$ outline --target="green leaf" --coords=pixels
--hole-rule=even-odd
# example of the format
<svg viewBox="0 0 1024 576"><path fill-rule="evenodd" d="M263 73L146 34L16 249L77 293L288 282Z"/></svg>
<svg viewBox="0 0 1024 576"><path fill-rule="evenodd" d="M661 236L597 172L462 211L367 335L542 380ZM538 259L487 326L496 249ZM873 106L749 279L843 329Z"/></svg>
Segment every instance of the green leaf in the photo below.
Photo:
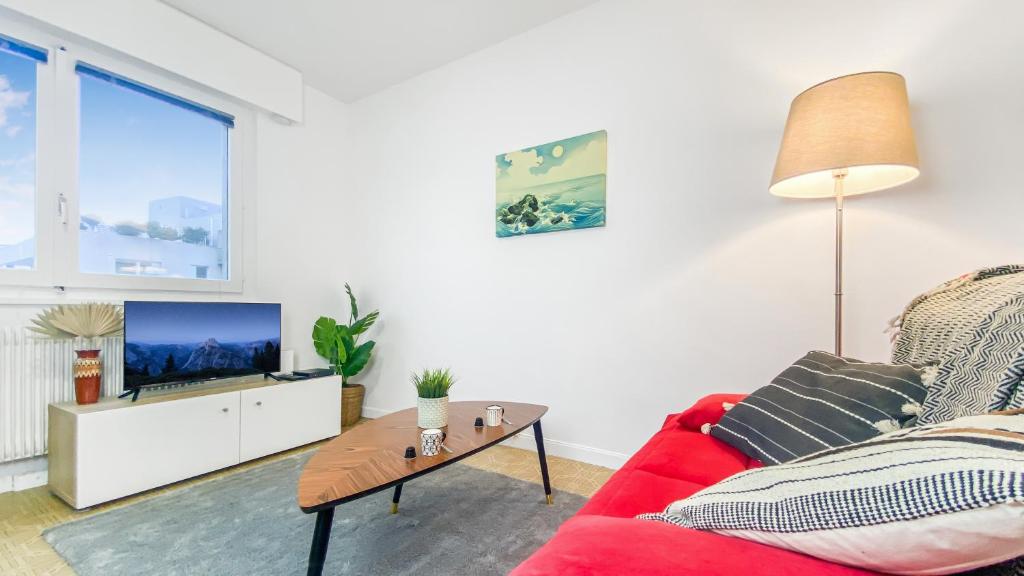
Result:
<svg viewBox="0 0 1024 576"><path fill-rule="evenodd" d="M351 356L355 349L355 340L348 326L342 325L337 325L336 330L339 348L345 352L346 357Z"/></svg>
<svg viewBox="0 0 1024 576"><path fill-rule="evenodd" d="M351 377L356 375L363 370L370 358L375 345L375 341L367 341L356 348L349 356L348 360L343 367L343 374L347 377Z"/></svg>
<svg viewBox="0 0 1024 576"><path fill-rule="evenodd" d="M349 355L350 347L346 345L345 338L341 333L337 333L335 343L337 359L337 364L344 364L347 360Z"/></svg>
<svg viewBox="0 0 1024 576"><path fill-rule="evenodd" d="M348 283L345 283L345 289L350 301L351 314L349 319L350 323L355 321L358 317L358 310L356 300Z"/></svg>
<svg viewBox="0 0 1024 576"><path fill-rule="evenodd" d="M379 311L373 311L365 317L354 322L350 327L350 333L354 336L361 334L374 325L379 316Z"/></svg>
<svg viewBox="0 0 1024 576"><path fill-rule="evenodd" d="M331 363L336 363L337 359L337 323L333 318L325 317L320 317L314 324L312 332L312 337L315 349L318 355L326 359Z"/></svg>
<svg viewBox="0 0 1024 576"><path fill-rule="evenodd" d="M441 398L447 396L450 389L454 384L456 380L454 376L448 368L443 369L424 369L422 374L413 373L411 379L413 384L417 390L417 393L420 398Z"/></svg>

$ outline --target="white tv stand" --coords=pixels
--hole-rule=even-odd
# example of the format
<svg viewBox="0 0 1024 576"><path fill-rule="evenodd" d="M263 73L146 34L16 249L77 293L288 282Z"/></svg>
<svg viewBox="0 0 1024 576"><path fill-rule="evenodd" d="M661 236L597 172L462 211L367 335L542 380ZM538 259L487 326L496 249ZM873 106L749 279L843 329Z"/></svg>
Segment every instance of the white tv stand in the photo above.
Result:
<svg viewBox="0 0 1024 576"><path fill-rule="evenodd" d="M134 403L128 399L102 398L97 404L79 405L73 403L49 404L49 490L78 510L340 434L341 381L339 376L280 382L255 375L223 382L200 384L165 392L145 393Z"/></svg>

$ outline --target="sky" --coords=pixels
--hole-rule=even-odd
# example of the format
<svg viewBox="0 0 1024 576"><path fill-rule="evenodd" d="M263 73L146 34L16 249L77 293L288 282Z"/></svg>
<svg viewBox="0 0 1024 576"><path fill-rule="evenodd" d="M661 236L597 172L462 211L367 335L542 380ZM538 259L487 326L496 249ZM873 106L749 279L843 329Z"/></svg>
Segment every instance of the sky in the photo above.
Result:
<svg viewBox="0 0 1024 576"><path fill-rule="evenodd" d="M35 220L34 214L35 160L36 136L35 130L36 100L35 88L36 80L36 65L35 61L0 51L0 244L16 244L33 236Z"/></svg>
<svg viewBox="0 0 1024 576"><path fill-rule="evenodd" d="M227 128L215 120L142 94L87 76L80 76L80 126L79 189L81 214L95 217L107 224L130 221L144 224L148 218L148 202L153 199L182 195L222 205L227 163Z"/></svg>
<svg viewBox="0 0 1024 576"><path fill-rule="evenodd" d="M125 305L125 341L154 344L187 344L198 343L214 337L220 343L245 342L265 339L280 338L281 304L202 302L150 302L128 301Z"/></svg>
<svg viewBox="0 0 1024 576"><path fill-rule="evenodd" d="M598 131L523 149L518 151L496 155L496 177L498 193L605 173L607 161L607 132Z"/></svg>
<svg viewBox="0 0 1024 576"><path fill-rule="evenodd" d="M82 214L96 217L106 225L129 221L145 224L148 218L148 202L153 199L181 195L223 205L226 179L228 145L227 128L215 120L92 77L80 76L80 126L79 189ZM48 66L23 57L0 51L0 244L13 244L32 237L34 225L34 204L36 140L36 75L50 72Z"/></svg>

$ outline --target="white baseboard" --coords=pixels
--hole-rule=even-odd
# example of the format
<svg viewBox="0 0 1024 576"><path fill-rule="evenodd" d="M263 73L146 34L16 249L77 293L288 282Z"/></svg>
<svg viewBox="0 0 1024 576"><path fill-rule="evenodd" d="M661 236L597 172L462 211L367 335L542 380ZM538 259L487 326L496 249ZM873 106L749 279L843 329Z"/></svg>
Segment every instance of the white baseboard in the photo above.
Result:
<svg viewBox="0 0 1024 576"><path fill-rule="evenodd" d="M545 436L545 447L547 454L614 469L620 468L629 459L629 455L600 448L559 440ZM535 437L530 432L524 431L503 442L503 445L529 450L536 451ZM363 406L363 416L369 418L377 418L395 411Z"/></svg>
<svg viewBox="0 0 1024 576"><path fill-rule="evenodd" d="M48 483L48 472L44 470L40 472L29 473L13 477L13 481L12 485L13 491L19 491L37 487L44 486Z"/></svg>
<svg viewBox="0 0 1024 576"><path fill-rule="evenodd" d="M544 441L546 453L551 456L556 456L613 469L618 469L628 460L629 456L625 454L603 449L545 437ZM505 445L528 450L536 451L536 443L533 435L525 431L502 443Z"/></svg>
<svg viewBox="0 0 1024 576"><path fill-rule="evenodd" d="M362 412L362 416L368 418L373 419L381 417L394 412L394 410L387 410L366 406L364 405Z"/></svg>
<svg viewBox="0 0 1024 576"><path fill-rule="evenodd" d="M46 456L26 459L0 464L0 493L25 490L31 488L46 485L48 480Z"/></svg>

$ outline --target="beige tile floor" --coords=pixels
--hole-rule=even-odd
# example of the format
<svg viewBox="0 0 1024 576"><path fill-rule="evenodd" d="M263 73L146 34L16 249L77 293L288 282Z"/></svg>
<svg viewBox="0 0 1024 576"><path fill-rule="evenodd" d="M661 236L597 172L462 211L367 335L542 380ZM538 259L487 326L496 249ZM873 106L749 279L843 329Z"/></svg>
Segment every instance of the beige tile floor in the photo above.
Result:
<svg viewBox="0 0 1024 576"><path fill-rule="evenodd" d="M246 469L315 448L316 444L272 456L131 497L81 511L75 511L42 487L18 492L0 494L0 574L5 576L54 575L67 576L74 575L74 571L57 555L41 536L42 531L48 527L103 511L127 505L196 483L231 474L244 473ZM498 446L479 453L463 461L465 464L539 484L541 480L536 453L504 446ZM548 456L549 472L554 489L590 497L614 472L609 469L558 457Z"/></svg>

